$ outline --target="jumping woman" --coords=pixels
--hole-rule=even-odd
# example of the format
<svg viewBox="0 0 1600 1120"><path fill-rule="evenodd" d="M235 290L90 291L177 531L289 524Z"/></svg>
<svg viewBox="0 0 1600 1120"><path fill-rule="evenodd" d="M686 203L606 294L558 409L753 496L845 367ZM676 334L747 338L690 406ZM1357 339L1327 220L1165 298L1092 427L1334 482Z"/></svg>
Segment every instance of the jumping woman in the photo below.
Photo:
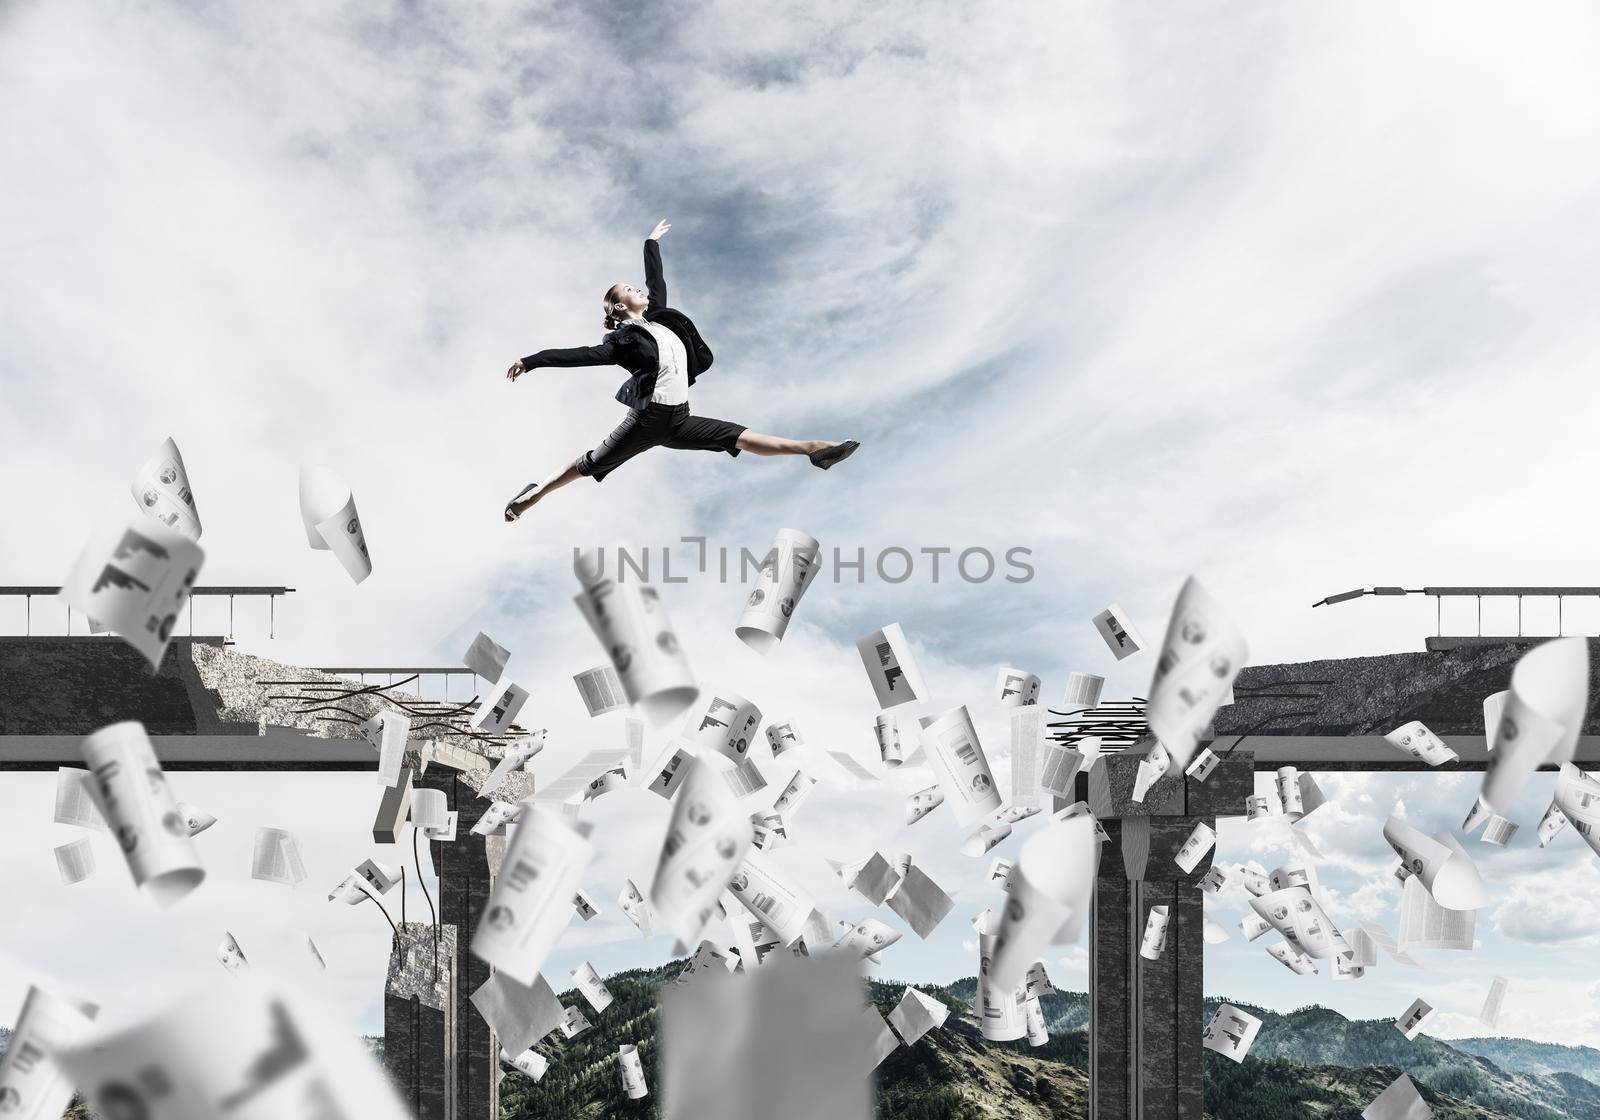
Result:
<svg viewBox="0 0 1600 1120"><path fill-rule="evenodd" d="M626 418L597 447L582 454L540 483L530 483L504 508L505 521L514 521L544 496L584 475L598 482L627 460L652 447L722 451L734 456L745 450L759 456L807 455L813 465L825 470L853 454L858 441L795 440L754 432L739 424L690 414L687 391L714 359L690 318L668 306L658 239L671 228L662 220L651 233L644 244L645 291L625 282L612 285L603 297L607 334L600 345L539 351L511 365L506 376L513 381L532 368L619 365L631 374L615 395L630 410Z"/></svg>

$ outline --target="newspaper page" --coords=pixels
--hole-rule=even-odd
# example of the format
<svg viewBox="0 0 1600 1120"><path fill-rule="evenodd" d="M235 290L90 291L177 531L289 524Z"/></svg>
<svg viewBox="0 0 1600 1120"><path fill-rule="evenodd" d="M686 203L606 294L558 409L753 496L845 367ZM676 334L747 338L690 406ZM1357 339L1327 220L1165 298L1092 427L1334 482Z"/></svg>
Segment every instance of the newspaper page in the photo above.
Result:
<svg viewBox="0 0 1600 1120"><path fill-rule="evenodd" d="M527 808L510 839L502 867L470 945L473 954L523 985L531 985L573 913L570 903L592 856L592 844L559 816L537 805Z"/></svg>
<svg viewBox="0 0 1600 1120"><path fill-rule="evenodd" d="M350 486L342 477L326 467L305 465L301 469L299 488L300 509L309 544L314 549L332 551L355 583L359 584L370 575L372 568L368 547Z"/></svg>
<svg viewBox="0 0 1600 1120"><path fill-rule="evenodd" d="M1530 649L1520 659L1514 669L1482 784L1482 798L1495 812L1508 813L1532 774L1543 764L1570 762L1587 712L1589 671L1588 639L1578 637L1552 639Z"/></svg>
<svg viewBox="0 0 1600 1120"><path fill-rule="evenodd" d="M926 700L930 694L913 657L907 637L897 622L857 640L857 648L880 708L887 709L906 703Z"/></svg>
<svg viewBox="0 0 1600 1120"><path fill-rule="evenodd" d="M1459 760L1457 753L1444 744L1437 736L1420 721L1411 721L1385 734L1386 741L1432 767Z"/></svg>
<svg viewBox="0 0 1600 1120"><path fill-rule="evenodd" d="M1157 741L1146 756L1139 762L1136 774L1134 788L1131 794L1131 801L1142 803L1149 790L1174 767L1172 755L1163 743Z"/></svg>
<svg viewBox="0 0 1600 1120"><path fill-rule="evenodd" d="M1040 768L1045 738L1044 710L1035 703L1010 706L1012 793L1010 805L1022 807L1039 807Z"/></svg>
<svg viewBox="0 0 1600 1120"><path fill-rule="evenodd" d="M1150 960L1158 960L1164 951L1166 945L1169 920L1169 907L1165 905L1155 905L1149 910L1140 948L1140 956Z"/></svg>
<svg viewBox="0 0 1600 1120"><path fill-rule="evenodd" d="M104 727L82 740L81 750L94 779L88 787L99 811L118 842L136 885L147 892L160 907L169 907L201 884L206 873L142 723L127 721Z"/></svg>
<svg viewBox="0 0 1600 1120"><path fill-rule="evenodd" d="M88 838L84 837L54 848L54 854L61 882L66 885L72 885L84 881L95 872L95 857Z"/></svg>
<svg viewBox="0 0 1600 1120"><path fill-rule="evenodd" d="M747 853L727 883L728 890L753 914L778 936L784 945L791 945L801 937L815 901L773 862L758 851L752 850Z"/></svg>
<svg viewBox="0 0 1600 1120"><path fill-rule="evenodd" d="M1395 1022L1396 1026L1408 1040L1413 1039L1420 1030L1424 1021L1435 1009L1419 997L1408 1008Z"/></svg>
<svg viewBox="0 0 1600 1120"><path fill-rule="evenodd" d="M1475 910L1487 903L1487 894L1478 872L1471 859L1449 833L1437 833L1431 838L1397 817L1390 816L1384 827L1383 836L1400 858L1406 871L1419 878L1439 905L1454 910Z"/></svg>
<svg viewBox="0 0 1600 1120"><path fill-rule="evenodd" d="M1433 1113L1407 1075L1403 1073L1361 1112L1361 1120L1431 1120Z"/></svg>
<svg viewBox="0 0 1600 1120"><path fill-rule="evenodd" d="M563 1019L564 1011L555 993L542 974L535 974L531 984L523 984L504 972L496 971L471 994L470 1001L504 1046L516 1051L525 1049L558 1027Z"/></svg>
<svg viewBox="0 0 1600 1120"><path fill-rule="evenodd" d="M178 619L187 604L205 554L196 542L136 512L101 524L92 532L58 593L60 598L133 646L155 670L159 668Z"/></svg>
<svg viewBox="0 0 1600 1120"><path fill-rule="evenodd" d="M765 781L748 754L762 716L759 707L733 691L704 686L700 696L689 708L679 738L694 749L704 758L711 755L719 756L733 767L733 776L727 780L740 797L765 787Z"/></svg>
<svg viewBox="0 0 1600 1120"><path fill-rule="evenodd" d="M998 670L995 688L1001 708L1014 708L1026 705L1036 705L1042 682L1036 674L1009 667L1003 667Z"/></svg>
<svg viewBox="0 0 1600 1120"><path fill-rule="evenodd" d="M229 932L225 931L223 939L219 944L216 953L218 961L231 973L237 973L248 967L248 962L243 951L236 938Z"/></svg>
<svg viewBox="0 0 1600 1120"><path fill-rule="evenodd" d="M958 825L968 826L999 809L1002 802L989 765L965 705L919 720L921 731L920 740L934 774L951 805Z"/></svg>
<svg viewBox="0 0 1600 1120"><path fill-rule="evenodd" d="M1350 946L1305 886L1290 886L1250 900L1251 907L1278 931L1311 957L1321 959L1348 952Z"/></svg>
<svg viewBox="0 0 1600 1120"><path fill-rule="evenodd" d="M887 901L888 907L912 928L918 937L925 940L953 908L954 902L948 893L919 867L912 863L905 871Z"/></svg>
<svg viewBox="0 0 1600 1120"><path fill-rule="evenodd" d="M1007 992L1022 982L1030 965L1042 958L1048 945L1072 943L1079 937L1090 907L1101 844L1092 816L1084 815L1063 820L1056 818L1037 830L1021 847L1011 873L1008 900L992 939L989 966L995 984Z"/></svg>
<svg viewBox="0 0 1600 1120"><path fill-rule="evenodd" d="M1217 709L1230 694L1232 683L1248 654L1244 638L1219 605L1192 576L1187 579L1176 600L1151 683L1146 718L1149 729L1167 749L1179 771L1186 767L1196 750L1203 730L1209 725Z"/></svg>
<svg viewBox="0 0 1600 1120"><path fill-rule="evenodd" d="M16 1020L10 1041L0 1061L0 1103L6 1107L5 1115L16 1120L60 1120L74 1095L75 1079L58 1067L53 1055L59 1049L75 1044L91 1030L98 1010L93 1004L70 1001L44 989L30 985Z"/></svg>
<svg viewBox="0 0 1600 1120"><path fill-rule="evenodd" d="M687 774L692 756L687 749L669 746L668 751L670 757L663 755L664 761L658 760L656 767L656 775L650 783L650 790L667 800L671 801Z"/></svg>
<svg viewBox="0 0 1600 1120"><path fill-rule="evenodd" d="M537 1084L548 1070L548 1059L530 1047L514 1057L502 1047L500 1052L501 1060L529 1078Z"/></svg>
<svg viewBox="0 0 1600 1120"><path fill-rule="evenodd" d="M144 1021L114 1032L89 1035L55 1050L58 1063L101 1117L158 1117L162 1120L282 1120L286 1117L316 1116L318 1120L404 1120L408 1115L354 1027L324 1006L314 992L282 989L246 972L227 985L207 985Z"/></svg>
<svg viewBox="0 0 1600 1120"><path fill-rule="evenodd" d="M485 633L479 632L462 658L462 664L489 683L501 679L510 657L509 651L497 643Z"/></svg>
<svg viewBox="0 0 1600 1120"><path fill-rule="evenodd" d="M627 1097L634 1100L641 1099L649 1095L641 1058L635 1045L631 1044L622 1044L617 1051L622 1088Z"/></svg>
<svg viewBox="0 0 1600 1120"><path fill-rule="evenodd" d="M1298 950L1288 940L1267 946L1267 953L1295 973L1303 975L1314 974L1319 971L1310 956Z"/></svg>
<svg viewBox="0 0 1600 1120"><path fill-rule="evenodd" d="M91 829L104 833L108 831L104 820L95 804L91 789L91 772L85 769L62 767L57 770L55 794L54 819L56 823Z"/></svg>
<svg viewBox="0 0 1600 1120"><path fill-rule="evenodd" d="M1201 749L1185 770L1185 774L1200 783L1204 783L1222 760L1208 747Z"/></svg>
<svg viewBox="0 0 1600 1120"><path fill-rule="evenodd" d="M161 447L138 471L131 485L131 492L140 509L160 523L194 541L198 541L202 532L202 527L182 456L174 440L169 436Z"/></svg>
<svg viewBox="0 0 1600 1120"><path fill-rule="evenodd" d="M906 824L916 823L943 803L945 798L943 790L936 784L908 795L906 801Z"/></svg>
<svg viewBox="0 0 1600 1120"><path fill-rule="evenodd" d="M948 1006L916 989L907 985L899 1002L889 1015L888 1020L905 1045L913 1045L930 1030L942 1027L948 1016Z"/></svg>
<svg viewBox="0 0 1600 1120"><path fill-rule="evenodd" d="M570 972L575 986L597 1013L603 1012L613 1001L612 995L591 963L586 962Z"/></svg>
<svg viewBox="0 0 1600 1120"><path fill-rule="evenodd" d="M615 668L609 663L587 669L573 676L573 680L588 713L592 717L627 708L628 702Z"/></svg>
<svg viewBox="0 0 1600 1120"><path fill-rule="evenodd" d="M1114 603L1092 618L1091 623L1115 658L1120 661L1140 651L1146 644L1142 636L1134 626L1129 615Z"/></svg>
<svg viewBox="0 0 1600 1120"><path fill-rule="evenodd" d="M1562 763L1557 780L1553 803L1557 811L1557 819L1571 822L1575 830L1596 853L1600 855L1600 782L1570 763ZM1542 820L1540 828L1541 846L1548 842L1545 837L1546 825ZM1559 830L1558 826L1550 830L1551 837ZM1547 810L1546 821L1551 818Z"/></svg>
<svg viewBox="0 0 1600 1120"><path fill-rule="evenodd" d="M804 740L791 721L787 722L769 724L765 730L771 752L775 759L787 750L805 746Z"/></svg>
<svg viewBox="0 0 1600 1120"><path fill-rule="evenodd" d="M1400 951L1407 952L1418 949L1430 949L1472 951L1474 942L1476 910L1449 910L1439 905L1415 876L1407 879L1402 890L1401 911L1397 942Z"/></svg>
<svg viewBox="0 0 1600 1120"><path fill-rule="evenodd" d="M1105 681L1104 677L1078 672L1072 672L1068 674L1063 704L1068 711L1092 709L1099 704Z"/></svg>
<svg viewBox="0 0 1600 1120"><path fill-rule="evenodd" d="M1230 939L1226 929L1219 923L1209 917L1203 917L1203 924L1202 931L1203 939L1206 944L1220 944Z"/></svg>
<svg viewBox="0 0 1600 1120"><path fill-rule="evenodd" d="M1202 821L1196 823L1175 857L1175 861L1185 874L1192 874L1199 863L1215 846L1217 833L1208 825Z"/></svg>
<svg viewBox="0 0 1600 1120"><path fill-rule="evenodd" d="M619 907L644 937L651 937L654 933L654 915L642 893L632 880L628 879L619 895L618 902Z"/></svg>
<svg viewBox="0 0 1600 1120"><path fill-rule="evenodd" d="M1051 741L1044 744L1044 757L1038 785L1059 797L1072 797L1073 781L1086 761L1079 751L1064 743Z"/></svg>
<svg viewBox="0 0 1600 1120"><path fill-rule="evenodd" d="M305 880L306 873L297 837L285 830L274 828L258 828L255 834L254 851L252 863L252 878L292 886Z"/></svg>
<svg viewBox="0 0 1600 1120"><path fill-rule="evenodd" d="M750 648L765 655L781 642L794 611L819 569L820 544L814 537L796 529L780 528L759 570L755 586L750 593L737 623L735 633Z"/></svg>
<svg viewBox="0 0 1600 1120"><path fill-rule="evenodd" d="M1013 831L1011 823L991 821L986 823L964 841L960 849L962 854L974 858L981 857L1009 837Z"/></svg>
<svg viewBox="0 0 1600 1120"><path fill-rule="evenodd" d="M594 548L577 554L573 568L584 588L575 601L617 673L625 696L657 727L678 714L693 701L698 691L693 673L656 589L644 582L619 582L604 571L604 552Z"/></svg>
<svg viewBox="0 0 1600 1120"><path fill-rule="evenodd" d="M1492 1028L1497 1027L1502 1005L1508 984L1508 978L1501 976L1494 976L1479 1015L1480 1020Z"/></svg>
<svg viewBox="0 0 1600 1120"><path fill-rule="evenodd" d="M359 730L365 740L378 750L380 759L378 773L379 783L386 787L393 787L399 782L411 720L398 712L383 711L362 723Z"/></svg>
<svg viewBox="0 0 1600 1120"><path fill-rule="evenodd" d="M1202 1043L1203 1047L1223 1055L1237 1063L1241 1063L1251 1047L1262 1026L1261 1020L1229 1004L1225 1003L1219 1006L1203 1032Z"/></svg>
<svg viewBox="0 0 1600 1120"><path fill-rule="evenodd" d="M748 815L739 811L738 800L716 769L704 759L692 758L680 793L673 803L672 817L662 843L650 897L653 909L684 945L696 943L717 902L751 845L752 828Z"/></svg>
<svg viewBox="0 0 1600 1120"><path fill-rule="evenodd" d="M517 716L530 696L528 691L507 678L503 678L494 684L469 721L469 727L486 735L506 734L511 730Z"/></svg>

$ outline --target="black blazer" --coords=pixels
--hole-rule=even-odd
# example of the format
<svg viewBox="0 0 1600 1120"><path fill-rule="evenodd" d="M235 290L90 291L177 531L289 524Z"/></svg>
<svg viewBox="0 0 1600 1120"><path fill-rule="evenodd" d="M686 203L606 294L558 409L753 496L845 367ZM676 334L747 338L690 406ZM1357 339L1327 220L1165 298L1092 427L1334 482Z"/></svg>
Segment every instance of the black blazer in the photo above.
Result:
<svg viewBox="0 0 1600 1120"><path fill-rule="evenodd" d="M643 408L649 403L660 367L658 349L654 337L635 322L629 321L610 333L597 346L544 349L522 359L523 368L617 365L627 369L631 376L618 390L615 399L632 408ZM703 371L712 365L713 355L688 316L666 305L667 294L658 240L648 238L643 247L648 303L643 319L661 324L674 332L682 342L688 359L687 380L692 386Z"/></svg>

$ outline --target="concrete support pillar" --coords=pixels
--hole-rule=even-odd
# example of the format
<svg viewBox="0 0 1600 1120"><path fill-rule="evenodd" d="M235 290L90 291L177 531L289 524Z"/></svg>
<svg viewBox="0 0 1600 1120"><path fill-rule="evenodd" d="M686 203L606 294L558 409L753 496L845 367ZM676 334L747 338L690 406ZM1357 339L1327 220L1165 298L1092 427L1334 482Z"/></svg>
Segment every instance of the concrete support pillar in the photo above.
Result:
<svg viewBox="0 0 1600 1120"><path fill-rule="evenodd" d="M1097 763L1086 784L1087 800L1109 835L1097 877L1091 920L1090 1096L1092 1120L1201 1120L1203 1111L1203 896L1197 883L1211 866L1210 853L1187 874L1175 862L1176 854L1198 822L1214 827L1217 815L1239 815L1254 780L1249 756L1226 759L1203 785L1178 773L1155 784L1140 803L1130 798L1140 750L1137 754L1110 756ZM1161 904L1169 908L1166 946L1159 960L1149 961L1139 954L1150 909Z"/></svg>
<svg viewBox="0 0 1600 1120"><path fill-rule="evenodd" d="M453 1096L455 1052L453 1022L458 995L455 985L457 939L455 926L442 926L436 939L432 923L407 921L393 941L386 983L384 1011L384 1068L414 1120L454 1120Z"/></svg>

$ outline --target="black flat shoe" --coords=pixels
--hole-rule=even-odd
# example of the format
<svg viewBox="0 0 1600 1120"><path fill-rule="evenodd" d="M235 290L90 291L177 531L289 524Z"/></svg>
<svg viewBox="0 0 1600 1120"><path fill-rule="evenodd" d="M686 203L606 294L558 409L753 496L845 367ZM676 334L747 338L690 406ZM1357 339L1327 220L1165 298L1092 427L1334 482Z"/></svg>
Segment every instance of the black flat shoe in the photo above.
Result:
<svg viewBox="0 0 1600 1120"><path fill-rule="evenodd" d="M859 446L859 442L854 440L848 440L813 452L808 456L812 464L821 469L826 470L835 464L849 457Z"/></svg>
<svg viewBox="0 0 1600 1120"><path fill-rule="evenodd" d="M529 483L505 506L504 515L506 523L513 522L520 517L521 513L514 511L513 507L540 488L540 483Z"/></svg>

